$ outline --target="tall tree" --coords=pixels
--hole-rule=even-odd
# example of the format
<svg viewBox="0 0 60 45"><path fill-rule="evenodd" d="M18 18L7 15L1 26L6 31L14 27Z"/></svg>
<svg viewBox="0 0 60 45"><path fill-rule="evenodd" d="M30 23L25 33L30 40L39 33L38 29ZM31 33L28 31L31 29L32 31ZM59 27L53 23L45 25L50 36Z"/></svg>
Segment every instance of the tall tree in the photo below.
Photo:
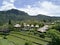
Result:
<svg viewBox="0 0 60 45"><path fill-rule="evenodd" d="M53 40L47 45L60 45L60 32L56 30L50 30L49 29L48 34L51 38Z"/></svg>
<svg viewBox="0 0 60 45"><path fill-rule="evenodd" d="M10 18L8 24L11 24L11 21Z"/></svg>

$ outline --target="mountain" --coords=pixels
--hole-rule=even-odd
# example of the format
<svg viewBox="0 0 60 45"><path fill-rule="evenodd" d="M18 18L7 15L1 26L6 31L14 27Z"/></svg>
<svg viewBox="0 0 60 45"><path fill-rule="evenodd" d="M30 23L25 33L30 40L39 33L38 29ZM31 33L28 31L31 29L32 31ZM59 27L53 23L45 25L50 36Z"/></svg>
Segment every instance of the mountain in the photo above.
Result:
<svg viewBox="0 0 60 45"><path fill-rule="evenodd" d="M36 16L31 16L25 12L24 11L20 11L16 9L13 9L5 11L0 11L0 22L8 22L9 18L10 19L14 21L23 21L32 20L36 20L38 21L43 20L47 20L45 21L50 20L60 20L60 17L53 17L47 16L40 14L39 14Z"/></svg>
<svg viewBox="0 0 60 45"><path fill-rule="evenodd" d="M9 19L14 20L24 20L25 19L29 17L30 16L26 13L25 12L14 9L10 9L12 10L4 11L0 11L0 21L4 21L2 22L6 21L5 22L9 20ZM26 17L26 18L25 18L25 17ZM23 18L24 18L24 19L23 19Z"/></svg>

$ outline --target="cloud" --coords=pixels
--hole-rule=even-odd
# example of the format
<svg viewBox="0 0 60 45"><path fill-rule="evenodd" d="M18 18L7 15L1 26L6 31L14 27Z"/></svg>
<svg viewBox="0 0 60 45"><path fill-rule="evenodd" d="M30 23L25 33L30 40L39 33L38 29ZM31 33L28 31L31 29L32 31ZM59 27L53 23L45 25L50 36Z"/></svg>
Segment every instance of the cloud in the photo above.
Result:
<svg viewBox="0 0 60 45"><path fill-rule="evenodd" d="M11 1L5 0L4 0L1 7L0 6L0 11L4 10L8 10L16 7L14 5L14 0L9 0Z"/></svg>
<svg viewBox="0 0 60 45"><path fill-rule="evenodd" d="M29 5L28 4L26 8L22 8L18 9L26 12L31 15L43 14L47 15L46 14L48 13L44 11L44 10L37 7L32 7Z"/></svg>
<svg viewBox="0 0 60 45"><path fill-rule="evenodd" d="M28 5L24 8L22 8L18 9L26 12L31 15L43 14L49 16L57 16L58 15L59 17L60 13L60 6L58 6L56 5L51 2L46 1L40 2L40 1L36 3L31 6L32 5Z"/></svg>
<svg viewBox="0 0 60 45"><path fill-rule="evenodd" d="M2 10L9 10L9 9L12 9L12 8L27 12L30 15L33 16L34 15L34 16L38 14L43 14L48 16L60 16L60 6L58 5L53 4L52 2L49 2L49 1L42 1L41 3L40 1L36 2L33 4L32 5L24 5L25 7L22 8L17 8L14 6L14 3L16 0L9 0L9 1L8 0L4 0L1 7L0 7L0 11L2 11ZM22 5L23 5L23 4Z"/></svg>
<svg viewBox="0 0 60 45"><path fill-rule="evenodd" d="M10 0L10 2L14 3L16 0Z"/></svg>

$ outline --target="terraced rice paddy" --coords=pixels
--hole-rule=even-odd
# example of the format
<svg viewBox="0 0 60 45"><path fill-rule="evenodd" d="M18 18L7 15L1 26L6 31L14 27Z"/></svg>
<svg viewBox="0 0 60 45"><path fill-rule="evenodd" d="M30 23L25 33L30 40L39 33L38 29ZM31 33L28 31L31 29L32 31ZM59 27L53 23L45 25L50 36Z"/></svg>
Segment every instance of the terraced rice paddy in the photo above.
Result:
<svg viewBox="0 0 60 45"><path fill-rule="evenodd" d="M13 32L5 38L7 38L8 39L4 39L3 36L0 36L0 45L24 45L26 41L27 42L31 42L32 44L33 45L47 45L50 40L49 38L45 38L45 39L31 35L24 34L24 33L17 32Z"/></svg>

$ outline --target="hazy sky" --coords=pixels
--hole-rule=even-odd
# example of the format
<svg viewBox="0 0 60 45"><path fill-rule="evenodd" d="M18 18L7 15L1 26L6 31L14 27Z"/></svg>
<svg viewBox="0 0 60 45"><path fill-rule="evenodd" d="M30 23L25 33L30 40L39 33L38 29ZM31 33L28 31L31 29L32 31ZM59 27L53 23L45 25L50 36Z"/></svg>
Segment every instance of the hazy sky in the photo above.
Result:
<svg viewBox="0 0 60 45"><path fill-rule="evenodd" d="M60 0L0 0L0 11L12 9L12 8L24 11L31 15L44 14L44 15L53 16L60 16Z"/></svg>

